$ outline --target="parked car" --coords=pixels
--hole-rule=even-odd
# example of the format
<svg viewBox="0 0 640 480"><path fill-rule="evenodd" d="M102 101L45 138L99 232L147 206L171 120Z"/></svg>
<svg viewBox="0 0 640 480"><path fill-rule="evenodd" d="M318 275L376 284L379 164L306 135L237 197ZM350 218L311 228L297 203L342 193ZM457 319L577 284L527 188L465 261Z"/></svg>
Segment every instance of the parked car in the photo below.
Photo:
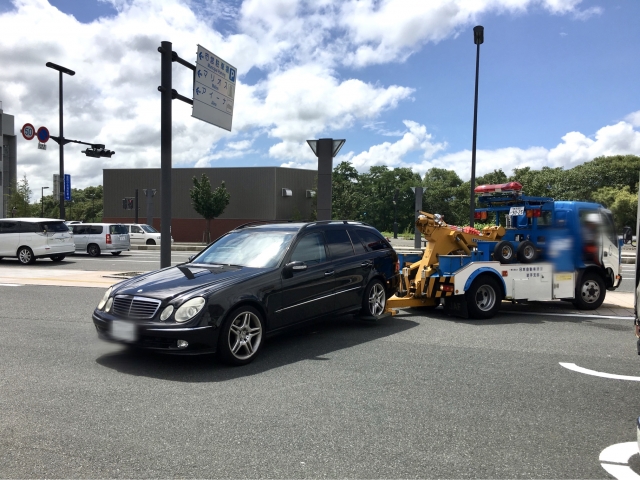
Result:
<svg viewBox="0 0 640 480"><path fill-rule="evenodd" d="M63 220L42 218L13 218L0 220L0 257L17 257L21 264L31 264L38 258L49 258L53 261L58 262L63 260L67 254L73 253L75 249L73 237Z"/></svg>
<svg viewBox="0 0 640 480"><path fill-rule="evenodd" d="M161 233L156 230L153 226L146 224L124 224L128 230L130 237L131 245L161 245ZM171 243L173 243L173 238L171 238Z"/></svg>
<svg viewBox="0 0 640 480"><path fill-rule="evenodd" d="M399 267L397 254L386 240L375 228L361 222L327 221L323 222L256 225L240 227L221 237L187 262L176 266L144 274L122 282L108 289L95 310L92 318L100 338L142 348L185 354L217 352L222 361L237 365L249 363L258 353L266 335L316 318L355 312L374 319L379 318L384 314L387 298L396 291L399 283Z"/></svg>
<svg viewBox="0 0 640 480"><path fill-rule="evenodd" d="M130 250L130 241L127 228L123 224L107 223L83 223L70 225L74 236L75 250L77 252L87 253L91 256L98 256L104 252L108 252L114 255L119 255L122 251L126 251Z"/></svg>

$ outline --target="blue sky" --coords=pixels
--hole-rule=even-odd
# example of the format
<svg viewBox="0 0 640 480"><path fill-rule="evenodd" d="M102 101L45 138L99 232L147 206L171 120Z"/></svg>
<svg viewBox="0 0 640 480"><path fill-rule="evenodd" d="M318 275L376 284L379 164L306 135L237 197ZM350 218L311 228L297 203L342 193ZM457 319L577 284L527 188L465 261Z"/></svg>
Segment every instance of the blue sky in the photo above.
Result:
<svg viewBox="0 0 640 480"><path fill-rule="evenodd" d="M638 0L359 0L246 0L242 1L130 0L0 0L0 97L5 112L16 116L17 127L29 122L58 134L57 74L43 66L48 60L76 70L76 76L65 78L65 137L103 144L118 153L110 159L87 159L76 146L65 148L65 164L77 187L100 184L102 167L159 167L159 42L169 39L179 55L193 63L198 42L239 69L232 133L193 119L188 104L173 102L174 130L174 167L278 165L314 169L317 163L305 140L326 137L347 139L336 161L349 161L362 172L374 165L409 167L422 174L434 167L454 169L465 180L470 174L476 48L471 29L478 24L485 26L485 43L481 46L478 124L478 175L500 167L509 175L514 167L574 166L600 155L640 154L640 32L637 27L640 7ZM32 186L48 185L57 167L57 145L51 144L45 152L20 137L18 175L26 173ZM174 65L174 85L182 95L191 96L188 70Z"/></svg>

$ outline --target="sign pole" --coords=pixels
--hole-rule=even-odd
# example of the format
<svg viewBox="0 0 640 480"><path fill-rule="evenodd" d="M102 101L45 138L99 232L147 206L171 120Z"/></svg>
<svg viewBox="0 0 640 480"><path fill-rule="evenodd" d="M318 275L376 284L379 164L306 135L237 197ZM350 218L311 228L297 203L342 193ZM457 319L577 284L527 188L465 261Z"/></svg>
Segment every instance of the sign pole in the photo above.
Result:
<svg viewBox="0 0 640 480"><path fill-rule="evenodd" d="M161 190L162 194L161 203L161 269L171 266L171 180L172 156L172 42L162 41L159 49L161 54L161 170Z"/></svg>
<svg viewBox="0 0 640 480"><path fill-rule="evenodd" d="M59 190L59 202L60 218L64 220L65 218L64 189L63 180L64 182L64 141L61 141L59 145L59 183L60 181ZM59 135L60 139L64 140L63 127L63 76L62 71L59 71Z"/></svg>

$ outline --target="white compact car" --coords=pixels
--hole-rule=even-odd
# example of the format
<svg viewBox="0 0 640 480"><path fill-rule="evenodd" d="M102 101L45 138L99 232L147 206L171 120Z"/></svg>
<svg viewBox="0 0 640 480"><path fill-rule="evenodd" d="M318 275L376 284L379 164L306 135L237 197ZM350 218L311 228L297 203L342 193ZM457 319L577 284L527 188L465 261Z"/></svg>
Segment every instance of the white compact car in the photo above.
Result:
<svg viewBox="0 0 640 480"><path fill-rule="evenodd" d="M0 257L17 257L21 264L31 264L38 258L49 258L54 262L62 261L66 255L75 252L74 238L64 220L41 218L11 218L9 219L0 219Z"/></svg>
<svg viewBox="0 0 640 480"><path fill-rule="evenodd" d="M130 239L132 245L161 245L161 233L156 230L153 226L146 224L125 224L129 231ZM173 243L173 238L171 238L171 242Z"/></svg>

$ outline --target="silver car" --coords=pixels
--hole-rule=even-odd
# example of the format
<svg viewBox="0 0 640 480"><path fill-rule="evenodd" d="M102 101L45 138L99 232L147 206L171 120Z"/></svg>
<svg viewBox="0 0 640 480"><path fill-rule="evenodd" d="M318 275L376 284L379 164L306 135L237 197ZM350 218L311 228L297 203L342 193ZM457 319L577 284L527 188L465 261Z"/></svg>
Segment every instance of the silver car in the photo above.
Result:
<svg viewBox="0 0 640 480"><path fill-rule="evenodd" d="M81 252L85 252L94 257L107 252L113 255L118 255L123 251L130 251L130 239L128 229L123 224L107 223L83 223L68 226L72 229L74 235L75 249L76 253Z"/></svg>

